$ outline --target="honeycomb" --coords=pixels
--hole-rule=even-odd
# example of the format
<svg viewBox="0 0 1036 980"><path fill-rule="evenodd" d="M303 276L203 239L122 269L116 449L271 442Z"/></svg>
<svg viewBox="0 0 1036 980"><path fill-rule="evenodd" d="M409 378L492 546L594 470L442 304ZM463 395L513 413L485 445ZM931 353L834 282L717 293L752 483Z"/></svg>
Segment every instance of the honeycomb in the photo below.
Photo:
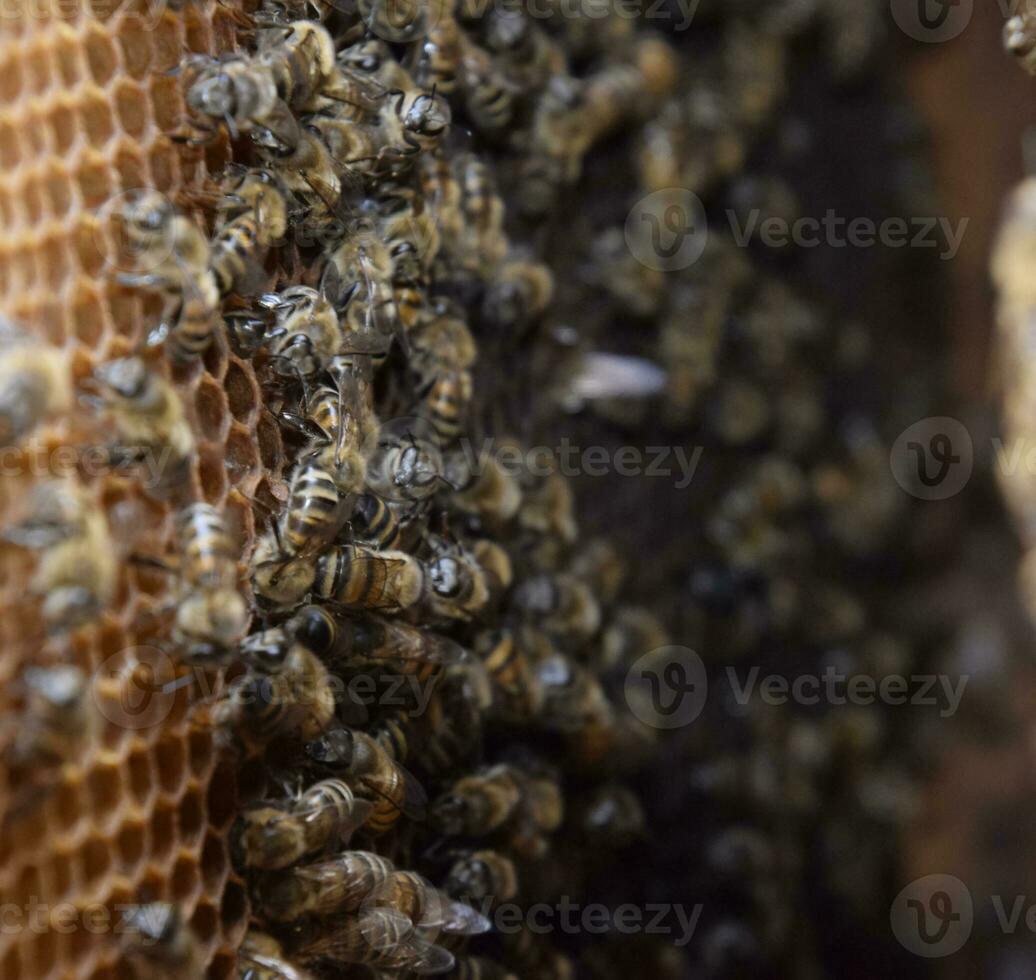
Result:
<svg viewBox="0 0 1036 980"><path fill-rule="evenodd" d="M137 902L170 901L182 906L213 977L230 977L249 911L243 884L231 871L225 834L236 812L234 767L216 750L210 732L189 725L186 699L179 690L127 727L118 713L126 690L170 667L152 644L166 617L171 576L121 563L117 599L96 622L75 632L64 646L46 641L38 606L24 595L33 559L14 548L3 548L2 710L6 718L18 717L17 673L26 665L69 661L100 677L102 729L73 761L64 765L39 799L30 777L3 788L0 810L8 815L0 835L0 903L26 909L39 902L83 927L5 929L0 942L0 975L6 979L55 977L108 978L131 975L113 928L87 929L90 915L119 920L120 907ZM220 167L228 157L227 144L218 140L203 153L168 140L184 109L176 68L186 52L219 52L233 45L237 26L233 4L189 5L181 12L146 3L46 2L9 6L0 27L0 170L0 308L69 354L75 376L84 378L98 362L133 350L153 325L157 314L152 299L115 281L117 244L108 206L126 192L150 186L174 196L200 188L210 167ZM277 477L281 452L277 428L259 413L259 391L250 365L214 348L200 372L178 383L200 447L190 475L196 497L225 508L245 547L255 531L250 500L263 495L265 481ZM170 546L171 509L144 494L136 479L107 473L89 484L114 529L134 528L132 548L160 555ZM45 455L78 437L84 446L101 442L98 431L75 432L67 420L35 431L36 452ZM28 473L2 481L3 520L12 520L34 477Z"/></svg>

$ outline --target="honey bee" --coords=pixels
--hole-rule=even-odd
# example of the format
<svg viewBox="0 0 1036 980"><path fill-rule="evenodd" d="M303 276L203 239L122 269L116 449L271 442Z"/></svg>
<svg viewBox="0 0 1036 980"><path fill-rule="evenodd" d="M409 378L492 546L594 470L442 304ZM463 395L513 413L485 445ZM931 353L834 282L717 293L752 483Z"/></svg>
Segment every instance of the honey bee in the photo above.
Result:
<svg viewBox="0 0 1036 980"><path fill-rule="evenodd" d="M524 782L523 775L512 765L498 764L460 779L442 796L433 803L429 813L430 821L437 830L447 836L482 837L500 829L519 811L523 796Z"/></svg>
<svg viewBox="0 0 1036 980"><path fill-rule="evenodd" d="M403 551L378 551L365 545L339 545L315 558L286 556L272 536L262 538L256 551L253 584L257 594L270 603L283 606L296 604L311 591L315 597L335 602L347 608L362 609L379 609L389 612L398 612L411 606L424 595L425 572L418 560Z"/></svg>
<svg viewBox="0 0 1036 980"><path fill-rule="evenodd" d="M393 262L393 283L418 283L422 281L438 255L441 245L439 232L434 213L421 202L417 204L407 196L398 195L384 198L379 208L379 229Z"/></svg>
<svg viewBox="0 0 1036 980"><path fill-rule="evenodd" d="M484 849L467 852L457 858L447 874L443 887L446 892L480 907L485 907L485 903L497 904L514 901L518 893L518 874L513 859L497 851Z"/></svg>
<svg viewBox="0 0 1036 980"><path fill-rule="evenodd" d="M28 667L20 674L25 693L25 709L11 746L11 760L16 765L50 766L59 765L74 758L93 735L98 719L90 694L90 680L80 668L68 665L50 667Z"/></svg>
<svg viewBox="0 0 1036 980"><path fill-rule="evenodd" d="M462 32L455 18L446 13L435 22L427 33L410 50L404 63L417 86L426 90L433 90L448 98L457 87L462 48Z"/></svg>
<svg viewBox="0 0 1036 980"><path fill-rule="evenodd" d="M355 112L334 102L305 118L306 125L316 134L329 153L331 158L343 171L354 179L371 181L384 173L379 168L388 156L387 135L377 119L355 120Z"/></svg>
<svg viewBox="0 0 1036 980"><path fill-rule="evenodd" d="M328 257L321 281L321 287L339 310L343 310L351 323L386 336L392 336L398 319L392 283L393 260L385 244L373 231L361 227L353 230Z"/></svg>
<svg viewBox="0 0 1036 980"><path fill-rule="evenodd" d="M428 320L412 331L408 339L411 345L411 367L418 379L416 413L426 420L440 445L446 445L454 441L461 432L464 415L473 397L473 384L470 369L477 357L477 347L465 322L458 317L446 314Z"/></svg>
<svg viewBox="0 0 1036 980"><path fill-rule="evenodd" d="M554 205L561 189L575 182L581 172L582 158L589 145L591 134L587 129L586 90L587 82L568 75L560 75L551 79L541 94L533 114L528 151L518 168L520 208L524 216L533 217L542 215Z"/></svg>
<svg viewBox="0 0 1036 980"><path fill-rule="evenodd" d="M391 829L403 813L419 820L424 816L426 797L423 790L406 769L396 762L383 746L368 734L345 728L336 728L306 746L306 753L315 761L340 768L345 779L352 783L357 783L373 797L373 809L364 827L369 833L380 835Z"/></svg>
<svg viewBox="0 0 1036 980"><path fill-rule="evenodd" d="M442 458L436 443L430 435L427 422L419 417L384 426L380 431L377 443L368 461L367 487L391 504L421 505L444 486Z"/></svg>
<svg viewBox="0 0 1036 980"><path fill-rule="evenodd" d="M378 495L368 491L358 498L350 524L354 539L362 543L370 544L380 550L396 549L402 546L404 534L404 528L395 510Z"/></svg>
<svg viewBox="0 0 1036 980"><path fill-rule="evenodd" d="M460 86L466 113L476 128L487 136L501 135L511 123L516 113L519 90L497 67L489 52L465 36L462 40L462 52L459 76Z"/></svg>
<svg viewBox="0 0 1036 980"><path fill-rule="evenodd" d="M486 46L504 67L508 78L524 93L535 93L542 89L551 77L567 73L568 65L564 50L523 11L496 9L487 14L483 27Z"/></svg>
<svg viewBox="0 0 1036 980"><path fill-rule="evenodd" d="M401 913L382 908L366 910L358 915L336 917L333 923L314 924L304 933L295 950L295 955L305 963L324 960L338 963L356 963L383 970L430 974L446 972L452 968L455 961L450 952L432 943Z"/></svg>
<svg viewBox="0 0 1036 980"><path fill-rule="evenodd" d="M178 601L173 633L174 640L190 661L211 663L223 660L245 633L249 616L246 603L237 586L237 563L234 543L222 517L214 507L205 503L195 503L182 510L177 519L181 576L185 591Z"/></svg>
<svg viewBox="0 0 1036 980"><path fill-rule="evenodd" d="M592 845L600 843L615 847L624 846L644 836L646 824L644 810L637 795L627 787L616 784L603 787L594 793L580 815L580 827Z"/></svg>
<svg viewBox="0 0 1036 980"><path fill-rule="evenodd" d="M146 191L128 202L122 211L123 226L128 244L142 273L119 273L118 280L121 284L160 292L166 300L162 326L152 336L151 343L166 338L168 354L175 363L188 363L199 357L212 341L219 314L220 290L210 266L211 252L208 240L202 231L191 219L177 212L170 201L157 192ZM171 326L165 321L172 317Z"/></svg>
<svg viewBox="0 0 1036 980"><path fill-rule="evenodd" d="M610 606L619 595L627 573L627 567L612 543L605 538L596 538L583 544L572 560L570 568L571 573L586 584L602 606Z"/></svg>
<svg viewBox="0 0 1036 980"><path fill-rule="evenodd" d="M427 565L427 579L428 587L425 599L433 614L451 619L470 620L475 617L486 607L491 597L490 584L483 568L471 550L461 544L450 542L434 536L428 536L425 541L431 550L431 557Z"/></svg>
<svg viewBox="0 0 1036 980"><path fill-rule="evenodd" d="M292 475L289 499L281 532L281 541L288 554L295 556L318 550L332 541L349 516L356 496L363 485L365 462L359 449L352 445L339 446L333 442L321 450L310 453L299 462Z"/></svg>
<svg viewBox="0 0 1036 980"><path fill-rule="evenodd" d="M170 903L156 902L137 906L123 910L120 929L124 954L148 971L157 971L159 976L173 978L199 975L203 968L202 950L178 908Z"/></svg>
<svg viewBox="0 0 1036 980"><path fill-rule="evenodd" d="M1031 74L1036 74L1036 19L1031 11L1025 11L1010 18L1004 25L1003 34L1005 49L1016 58L1024 69Z"/></svg>
<svg viewBox="0 0 1036 980"><path fill-rule="evenodd" d="M288 205L285 193L274 176L268 170L252 169L239 173L231 172L223 184L223 194L218 209L221 221L210 245L209 265L221 295L251 289L261 276L261 259L267 248L283 240L288 228Z"/></svg>
<svg viewBox="0 0 1036 980"><path fill-rule="evenodd" d="M550 771L534 768L522 773L522 797L520 809L510 827L507 839L508 847L517 854L531 859L541 859L549 849L549 835L555 832L563 823L564 809L561 788L555 775Z"/></svg>
<svg viewBox="0 0 1036 980"><path fill-rule="evenodd" d="M366 466L364 447L374 440L377 420L372 407L372 395L366 355L351 354L337 354L329 363L329 372L336 382L320 381L307 394L305 415L287 410L280 412L279 418L309 438L308 454L321 455L321 450L330 456L324 463L337 471L342 471L345 462L353 452L358 456L348 468L349 473L361 474ZM329 446L334 446L334 452L326 453Z"/></svg>
<svg viewBox="0 0 1036 980"><path fill-rule="evenodd" d="M632 63L611 65L590 76L586 88L586 125L585 140L587 146L614 128L625 118L647 117L659 102L672 92L678 79L678 63L671 47L659 38L646 38L637 42L633 50Z"/></svg>
<svg viewBox="0 0 1036 980"><path fill-rule="evenodd" d="M259 129L268 129L283 142L292 142L298 135L298 126L289 108L279 96L276 82L270 71L243 55L220 60L201 54L187 56L184 62L188 76L185 99L191 114L190 128L202 136L191 135L178 137L188 142L207 142L216 135L220 123L225 125L232 138Z"/></svg>
<svg viewBox="0 0 1036 980"><path fill-rule="evenodd" d="M504 229L504 204L494 185L488 166L474 153L459 154L451 163L449 178L442 183L440 214L440 223L455 217L457 227L452 239L455 243L456 261L465 270L489 280L508 252L509 242Z"/></svg>
<svg viewBox="0 0 1036 980"><path fill-rule="evenodd" d="M525 616L535 620L540 627L553 636L575 641L585 641L596 633L601 623L601 608L589 586L570 573L557 573L552 575L538 575L521 582L515 589L514 604Z"/></svg>
<svg viewBox="0 0 1036 980"><path fill-rule="evenodd" d="M439 0L358 0L357 8L361 18L373 35L394 43L404 43L416 40L426 33L429 23L437 14Z"/></svg>
<svg viewBox="0 0 1036 980"><path fill-rule="evenodd" d="M576 974L574 964L570 958L556 949L540 934L532 932L526 924L520 930L503 935L501 941L504 947L506 961L521 977L535 977L539 980L574 980Z"/></svg>
<svg viewBox="0 0 1036 980"><path fill-rule="evenodd" d="M271 135L255 141L261 157L269 168L276 174L284 187L301 206L298 221L314 235L324 239L337 234L342 224L342 181L334 157L315 126L297 130L290 138L282 139Z"/></svg>
<svg viewBox="0 0 1036 980"><path fill-rule="evenodd" d="M420 738L416 741L416 753L422 768L436 779L471 769L482 755L483 739L483 714L492 704L492 691L489 679L481 665L473 663L446 667L438 678L434 691L423 714L417 719Z"/></svg>
<svg viewBox="0 0 1036 980"><path fill-rule="evenodd" d="M593 283L606 291L626 310L646 317L658 314L668 294L667 276L663 271L650 268L636 258L628 246L622 229L612 227L605 230L595 238L592 244L593 267L590 273Z"/></svg>
<svg viewBox="0 0 1036 980"><path fill-rule="evenodd" d="M312 589L315 596L332 601L346 608L381 610L387 612L399 612L413 606L425 592L425 572L420 562L403 551L379 551L360 545L346 545L334 549L318 561Z"/></svg>
<svg viewBox="0 0 1036 980"><path fill-rule="evenodd" d="M368 37L363 40L343 48L338 55L338 63L343 69L369 76L385 90L405 90L413 87L413 80L410 75L397 60L386 42L379 37Z"/></svg>
<svg viewBox="0 0 1036 980"><path fill-rule="evenodd" d="M0 346L4 347L0 359L0 444L12 447L47 417L70 409L72 398L72 390L67 361L58 349L38 341L24 333L19 328L0 316Z"/></svg>
<svg viewBox="0 0 1036 980"><path fill-rule="evenodd" d="M445 478L455 489L449 498L450 505L464 513L475 514L495 524L505 524L515 516L522 502L522 488L518 480L502 466L495 455L486 455L472 460L466 452L456 450L445 459Z"/></svg>
<svg viewBox="0 0 1036 980"><path fill-rule="evenodd" d="M606 670L621 665L631 665L637 658L650 651L666 645L669 641L669 634L654 614L641 607L620 607L614 614L603 632L600 648L600 661Z"/></svg>
<svg viewBox="0 0 1036 980"><path fill-rule="evenodd" d="M280 943L269 935L250 928L238 952L238 980L313 980L312 974L296 966L288 960Z"/></svg>
<svg viewBox="0 0 1036 980"><path fill-rule="evenodd" d="M553 275L547 265L511 257L501 263L488 287L484 304L484 315L492 322L500 325L503 330L522 334L547 309L553 296L554 284Z"/></svg>
<svg viewBox="0 0 1036 980"><path fill-rule="evenodd" d="M100 365L93 374L93 382L99 391L101 403L112 422L119 441L117 445L109 448L109 456L115 462L146 462L150 470L157 463L160 471L148 474L153 481L152 489L160 495L168 494L183 485L195 449L193 432L187 420L180 396L169 381L151 369L137 356L110 361Z"/></svg>
<svg viewBox="0 0 1036 980"><path fill-rule="evenodd" d="M323 371L344 346L344 334L337 311L322 292L307 286L291 286L278 293L265 294L260 301L262 307L271 311L275 322L266 335L274 369L281 376L299 379L310 379Z"/></svg>
<svg viewBox="0 0 1036 980"><path fill-rule="evenodd" d="M540 721L549 727L559 731L577 732L594 724L609 725L614 717L614 710L596 675L586 668L563 655L555 653L536 664L535 670L543 693L543 701L539 715Z"/></svg>
<svg viewBox="0 0 1036 980"><path fill-rule="evenodd" d="M397 870L392 873L386 882L379 887L373 897L373 906L388 908L403 914L418 928L440 930L446 933L462 935L475 935L488 932L492 924L473 908L448 896L415 872Z"/></svg>
<svg viewBox="0 0 1036 980"><path fill-rule="evenodd" d="M244 857L244 866L272 870L284 868L297 862L303 855L326 848L337 843L347 843L353 831L362 826L370 814L371 804L355 797L347 784L337 779L327 779L315 784L288 803L269 803L250 807L243 813L238 834Z"/></svg>
<svg viewBox="0 0 1036 980"><path fill-rule="evenodd" d="M274 82L278 96L284 103L294 108L305 108L324 88L334 75L336 64L335 42L324 26L304 18L283 26L276 26L260 33L259 50L254 60L258 69L269 73Z"/></svg>
<svg viewBox="0 0 1036 980"><path fill-rule="evenodd" d="M485 957L465 955L458 958L455 965L454 976L459 980L518 980L517 976L498 963Z"/></svg>
<svg viewBox="0 0 1036 980"><path fill-rule="evenodd" d="M287 922L308 915L329 916L359 910L387 880L394 870L393 864L385 857L367 851L347 851L327 861L292 868L279 873L264 875L257 883L255 899L259 912L272 921Z"/></svg>
<svg viewBox="0 0 1036 980"><path fill-rule="evenodd" d="M5 531L4 538L14 544L41 552L38 567L30 583L32 591L43 597L42 613L49 630L56 633L72 630L92 620L114 597L118 575L117 556L105 513L91 500L83 486L71 480L52 480L40 484L33 490L30 513L25 520Z"/></svg>
<svg viewBox="0 0 1036 980"><path fill-rule="evenodd" d="M556 471L541 479L523 487L522 502L517 515L518 524L524 530L544 538L555 539L563 545L571 545L575 541L578 531L574 515L574 505L572 492L567 480Z"/></svg>
<svg viewBox="0 0 1036 980"><path fill-rule="evenodd" d="M381 124L386 134L387 149L397 160L434 151L442 142L450 128L451 115L448 103L435 92L428 92L414 86L402 92L382 109Z"/></svg>
<svg viewBox="0 0 1036 980"><path fill-rule="evenodd" d="M442 154L423 154L415 165L417 187L427 209L431 212L440 237L440 264L444 264L444 260L448 255L450 263L456 263L460 240L464 232L464 217L461 212L461 188L455 173L456 156L449 160Z"/></svg>
<svg viewBox="0 0 1036 980"><path fill-rule="evenodd" d="M281 627L247 637L240 649L241 660L251 669L244 679L233 686L227 698L217 704L213 717L216 723L241 731L247 739L263 744L278 736L298 735L305 739L315 739L328 725L334 716L336 701L330 676L324 664L301 644L293 643Z"/></svg>
<svg viewBox="0 0 1036 980"><path fill-rule="evenodd" d="M427 669L469 662L470 654L454 641L404 623L371 616L358 617L330 607L311 605L302 609L291 618L286 627L292 636L332 666L388 661L404 673L421 673Z"/></svg>
<svg viewBox="0 0 1036 980"><path fill-rule="evenodd" d="M504 719L526 723L537 716L543 704L543 693L541 683L513 630L505 629L482 632L476 640L475 650L483 662L492 682L495 695L494 708Z"/></svg>

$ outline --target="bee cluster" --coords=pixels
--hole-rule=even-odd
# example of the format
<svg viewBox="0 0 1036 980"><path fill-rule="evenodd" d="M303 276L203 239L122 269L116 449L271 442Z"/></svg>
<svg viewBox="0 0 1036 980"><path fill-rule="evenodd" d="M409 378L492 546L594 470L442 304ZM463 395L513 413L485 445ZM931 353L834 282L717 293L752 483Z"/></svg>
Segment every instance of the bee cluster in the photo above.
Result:
<svg viewBox="0 0 1036 980"><path fill-rule="evenodd" d="M643 261L621 222L636 199L675 187L794 211L794 198L780 182L741 176L788 89L795 44L819 30L836 75L856 73L877 33L876 4L828 0L700 5L704 51L666 24L639 23L614 8L427 2L265 0L256 7L170 3L157 32L178 110L155 113L183 171L173 180L162 163L140 184L123 167L111 236L125 256L98 306L117 329L98 345L76 312L73 351L11 322L2 324L0 427L10 447L42 433L96 449L105 472L34 483L4 534L39 601L9 626L47 649L20 657L5 764L11 785L4 848L16 852L39 812L77 828L68 850L94 854L73 886L53 867L13 863L11 894L79 895L85 882L120 912L123 927L78 963L40 939L0 948L2 976L288 977L447 973L467 977L685 976L684 954L649 934L594 945L492 926L501 904L602 893L601 875L622 874L618 904L636 896L635 855L647 851L646 799L682 838L690 806L709 828L699 896L656 859L643 859L674 900L751 910L710 923L693 957L708 976L724 976L750 952L780 963L801 906L774 892L795 876L823 794L852 797L858 776L878 777L883 739L839 714L824 727L722 719L707 752L635 721L622 701L629 666L671 640L752 659L777 636L783 648L851 647L864 662L890 666L853 590L823 580L817 551L866 563L895 518L879 436L848 408L832 423L829 372L858 370L858 333L834 330L781 280L764 276L731 241L714 234L694 267L672 274ZM509 466L566 410L634 428L656 411L670 440L703 439L726 455L694 530L655 545L656 567L628 575L625 547L580 533L572 484L556 467ZM127 765L129 790L151 801L115 818L112 848L75 802ZM139 735L111 712L149 665L166 684L146 708L166 711ZM92 65L104 63L98 28L87 18ZM828 791L828 776L847 757L854 776ZM689 772L667 788L651 770ZM475 443L484 430L495 440L487 455Z"/></svg>
<svg viewBox="0 0 1036 980"><path fill-rule="evenodd" d="M997 317L999 330L997 362L1003 395L1002 424L1008 440L1019 446L1027 446L1031 439L1034 380L1029 337L1031 312L1036 304L1036 297L1031 286L1036 225L1036 181L1030 175L1014 190L1008 202L992 259L992 276L997 289ZM998 467L998 476L1007 501L1013 512L1026 550L1019 572L1023 596L1030 614L1036 613L1036 558L1033 551L1033 474L1030 466L1008 467ZM1036 12L1028 2L1018 6L1004 26L1004 47L1030 75L1036 73Z"/></svg>

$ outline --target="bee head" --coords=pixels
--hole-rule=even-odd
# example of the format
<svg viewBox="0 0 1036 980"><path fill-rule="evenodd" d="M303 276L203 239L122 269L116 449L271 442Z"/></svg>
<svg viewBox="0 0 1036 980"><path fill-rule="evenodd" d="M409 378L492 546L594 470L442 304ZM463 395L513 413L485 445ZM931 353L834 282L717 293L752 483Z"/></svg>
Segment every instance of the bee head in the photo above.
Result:
<svg viewBox="0 0 1036 980"><path fill-rule="evenodd" d="M146 388L150 375L145 362L136 356L113 360L101 365L94 371L94 378L102 387L127 400L139 398Z"/></svg>
<svg viewBox="0 0 1036 980"><path fill-rule="evenodd" d="M63 665L49 668L27 668L22 675L26 686L33 696L45 702L56 709L66 709L75 707L81 700L86 690L87 683L86 677L81 669L68 665Z"/></svg>
<svg viewBox="0 0 1036 980"><path fill-rule="evenodd" d="M319 763L344 768L348 768L352 765L356 741L351 731L346 728L336 728L305 744L305 753L312 760Z"/></svg>
<svg viewBox="0 0 1036 980"><path fill-rule="evenodd" d="M286 629L292 639L300 643L313 653L320 654L330 649L334 642L335 636L333 624L327 615L319 607L311 605L304 608L294 615L287 625Z"/></svg>
<svg viewBox="0 0 1036 980"><path fill-rule="evenodd" d="M186 100L189 107L202 114L217 118L233 117L237 108L237 92L232 78L226 72L218 72L210 76L200 79L188 89Z"/></svg>
<svg viewBox="0 0 1036 980"><path fill-rule="evenodd" d="M289 655L291 643L287 632L281 628L275 628L248 636L240 645L240 658L247 667L264 674L278 673L283 669Z"/></svg>
<svg viewBox="0 0 1036 980"><path fill-rule="evenodd" d="M451 116L448 104L434 93L421 93L413 101L403 116L403 127L415 135L432 138L440 137L450 126Z"/></svg>
<svg viewBox="0 0 1036 980"><path fill-rule="evenodd" d="M432 824L443 834L449 836L463 836L468 822L469 805L465 797L456 793L448 793L436 800L431 809L429 815Z"/></svg>
<svg viewBox="0 0 1036 980"><path fill-rule="evenodd" d="M439 595L446 597L454 597L460 592L463 580L461 564L457 559L450 556L442 556L433 561L428 569L434 591Z"/></svg>

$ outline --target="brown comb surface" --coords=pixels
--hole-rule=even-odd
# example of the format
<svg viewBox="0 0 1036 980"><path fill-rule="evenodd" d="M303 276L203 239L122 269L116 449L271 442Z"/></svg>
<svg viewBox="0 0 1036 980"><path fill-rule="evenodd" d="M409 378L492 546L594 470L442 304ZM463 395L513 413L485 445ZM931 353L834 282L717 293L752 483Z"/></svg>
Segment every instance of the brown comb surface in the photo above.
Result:
<svg viewBox="0 0 1036 980"><path fill-rule="evenodd" d="M0 833L0 905L16 907L20 925L0 931L0 974L4 980L132 976L115 927L124 904L170 900L182 908L202 948L209 977L230 977L248 913L245 890L230 868L225 836L237 806L234 773L206 730L190 725L188 684L173 693L154 692L155 684L172 680L172 664L152 642L168 619L173 576L123 560L116 599L97 621L64 639L47 641L37 602L27 593L34 557L5 543L0 551L3 614L0 618L0 708L8 722L0 736L9 745L19 719L18 673L26 664L74 663L94 676L101 734L58 772L36 773L0 788L0 810L8 814ZM36 0L5 8L0 36L0 310L67 352L77 380L99 362L137 349L157 320L154 300L115 281L120 262L112 212L126 192L150 186L181 200L227 159L225 141L201 149L172 142L184 107L176 68L187 52L222 52L232 47L240 25L236 3L189 4L175 11L162 4ZM225 508L247 556L255 530L250 500L262 492L263 473L278 472L281 449L276 425L263 416L253 369L220 346L209 351L203 366L176 378L200 448L191 475L196 497ZM160 555L168 549L173 517L170 506L149 497L132 475L102 474L86 481L106 511L114 538L136 554ZM86 407L29 437L38 463L22 457L8 468L19 471L0 482L0 512L5 523L22 507L31 482L54 471L52 447L102 445L106 437ZM169 370L157 351L147 355L159 370Z"/></svg>

